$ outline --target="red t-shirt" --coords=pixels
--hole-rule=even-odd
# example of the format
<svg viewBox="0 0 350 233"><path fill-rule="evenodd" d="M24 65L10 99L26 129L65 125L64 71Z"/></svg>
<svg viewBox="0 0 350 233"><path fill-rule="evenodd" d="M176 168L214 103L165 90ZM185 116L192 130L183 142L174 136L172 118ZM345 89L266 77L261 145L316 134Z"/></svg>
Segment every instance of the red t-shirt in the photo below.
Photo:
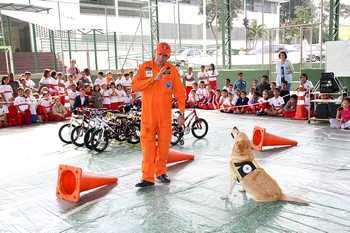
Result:
<svg viewBox="0 0 350 233"><path fill-rule="evenodd" d="M345 121L349 121L350 119L350 108L346 108L348 109L344 109L340 111L341 119Z"/></svg>

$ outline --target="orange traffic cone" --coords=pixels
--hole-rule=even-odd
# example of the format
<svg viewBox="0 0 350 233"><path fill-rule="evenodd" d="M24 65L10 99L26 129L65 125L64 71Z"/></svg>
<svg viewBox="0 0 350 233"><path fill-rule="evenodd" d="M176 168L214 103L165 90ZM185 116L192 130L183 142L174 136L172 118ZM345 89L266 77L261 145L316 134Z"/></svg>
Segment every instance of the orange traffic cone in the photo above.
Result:
<svg viewBox="0 0 350 233"><path fill-rule="evenodd" d="M182 162L185 161L189 161L194 160L194 155L189 153L182 152L171 149L170 148L167 161L168 165L170 163Z"/></svg>
<svg viewBox="0 0 350 233"><path fill-rule="evenodd" d="M271 134L267 133L265 128L257 127L255 127L253 133L253 138L252 140L254 149L259 150L261 151L264 146L291 146L298 145L296 141L281 137Z"/></svg>
<svg viewBox="0 0 350 233"><path fill-rule="evenodd" d="M100 176L92 174L84 173L81 168L67 165L60 165L58 172L58 178L56 190L56 194L58 198L63 199L68 201L77 202L80 200L80 192L86 191L92 189L102 186L110 184L116 184L118 180L117 177L110 177Z"/></svg>
<svg viewBox="0 0 350 233"><path fill-rule="evenodd" d="M298 96L296 112L294 118L291 119L302 120L306 120L308 118L308 114L306 109L305 106L305 89L302 87L301 86L298 90Z"/></svg>

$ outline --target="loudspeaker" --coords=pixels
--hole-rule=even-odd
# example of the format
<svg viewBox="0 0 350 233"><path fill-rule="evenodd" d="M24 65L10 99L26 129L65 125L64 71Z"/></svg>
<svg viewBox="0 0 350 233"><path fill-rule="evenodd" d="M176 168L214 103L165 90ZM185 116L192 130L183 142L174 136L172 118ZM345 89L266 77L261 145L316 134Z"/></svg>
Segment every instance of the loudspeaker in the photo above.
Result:
<svg viewBox="0 0 350 233"><path fill-rule="evenodd" d="M328 72L330 73L322 73L322 76L320 80L320 92L323 93L336 93L340 91L340 87L339 86L333 72Z"/></svg>

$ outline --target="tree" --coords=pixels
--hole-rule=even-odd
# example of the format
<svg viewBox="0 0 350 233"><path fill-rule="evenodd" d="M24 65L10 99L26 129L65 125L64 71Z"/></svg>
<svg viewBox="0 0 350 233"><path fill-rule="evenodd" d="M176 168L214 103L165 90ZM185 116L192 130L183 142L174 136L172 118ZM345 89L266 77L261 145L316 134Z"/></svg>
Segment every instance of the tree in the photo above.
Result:
<svg viewBox="0 0 350 233"><path fill-rule="evenodd" d="M206 16L207 20L206 21L207 27L209 27L216 41L217 39L217 35L214 29L214 25L217 18L218 20L220 15L222 11L220 5L221 7L221 1L223 0L206 0L207 5L206 6ZM243 4L242 0L236 0L232 1L233 0L230 1L231 7L231 17L232 19L236 17L237 17L238 13L242 10ZM201 0L200 3L199 14L203 14L203 0ZM220 30L219 27L218 30Z"/></svg>
<svg viewBox="0 0 350 233"><path fill-rule="evenodd" d="M315 13L314 6L312 5L298 5L300 6L296 6L294 10L294 14L291 22L287 23L290 25L310 24L314 23L315 19ZM286 29L282 32L284 33L282 38L284 39L286 43L297 43L300 39L300 32L298 27L291 27ZM306 30L303 34L306 38L309 37L309 33L313 33Z"/></svg>
<svg viewBox="0 0 350 233"><path fill-rule="evenodd" d="M250 48L251 48L255 49L256 47L257 41L263 37L265 33L264 25L258 25L256 20L252 20L252 21L248 28L248 39L250 43Z"/></svg>
<svg viewBox="0 0 350 233"><path fill-rule="evenodd" d="M297 17L298 9L311 9L312 13L316 11L316 8L313 2L313 0L290 0L289 2L283 3L281 5L281 9L280 20L281 24L286 24L287 22L291 23L294 22L296 17ZM311 22L315 21L313 20L309 21Z"/></svg>

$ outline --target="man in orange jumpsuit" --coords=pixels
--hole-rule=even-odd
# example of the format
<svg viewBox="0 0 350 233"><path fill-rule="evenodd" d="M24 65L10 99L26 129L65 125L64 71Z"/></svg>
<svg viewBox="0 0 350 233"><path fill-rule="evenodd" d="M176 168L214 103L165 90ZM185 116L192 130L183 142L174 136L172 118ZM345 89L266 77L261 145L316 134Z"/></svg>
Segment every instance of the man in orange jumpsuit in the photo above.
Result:
<svg viewBox="0 0 350 233"><path fill-rule="evenodd" d="M172 95L174 95L177 100L180 112L182 113L178 119L178 123L182 125L184 122L185 103L186 99L185 90L175 67L167 62L171 54L171 50L168 44L163 42L158 44L156 50L156 54L153 60L147 61L140 65L137 73L132 81L132 91L142 91L141 139L141 147L143 152L142 171L142 181L135 186L138 187L146 187L154 185L155 177L162 183L170 183L166 167L171 139Z"/></svg>

